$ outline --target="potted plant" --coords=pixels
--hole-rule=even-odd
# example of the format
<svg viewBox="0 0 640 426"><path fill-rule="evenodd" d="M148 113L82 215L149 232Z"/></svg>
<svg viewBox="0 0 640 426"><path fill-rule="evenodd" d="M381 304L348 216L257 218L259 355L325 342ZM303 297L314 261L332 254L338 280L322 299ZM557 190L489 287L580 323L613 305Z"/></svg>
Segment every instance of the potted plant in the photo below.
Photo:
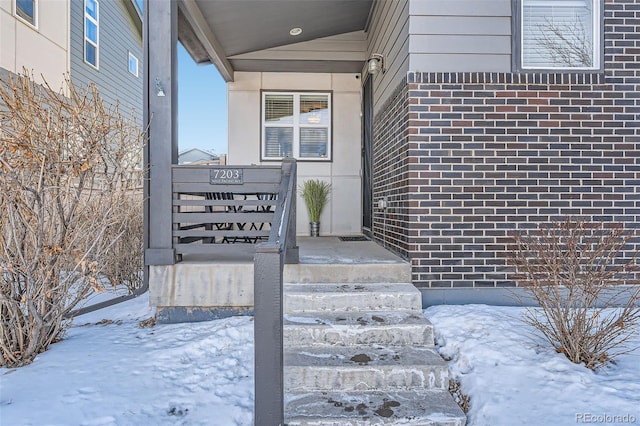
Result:
<svg viewBox="0 0 640 426"><path fill-rule="evenodd" d="M317 179L311 179L304 182L300 189L301 195L303 198L307 207L310 223L310 236L315 237L319 237L320 217L322 212L327 203L331 189L331 185L330 184Z"/></svg>

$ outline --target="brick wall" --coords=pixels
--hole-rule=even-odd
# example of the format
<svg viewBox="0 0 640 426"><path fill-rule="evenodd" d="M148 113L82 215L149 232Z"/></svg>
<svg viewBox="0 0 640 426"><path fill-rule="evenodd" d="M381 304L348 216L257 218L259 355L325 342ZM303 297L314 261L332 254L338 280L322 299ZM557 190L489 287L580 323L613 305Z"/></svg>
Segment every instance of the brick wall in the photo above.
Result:
<svg viewBox="0 0 640 426"><path fill-rule="evenodd" d="M605 4L605 73L511 74L507 73L408 73L405 96L396 97L376 119L381 120L376 127L374 153L376 167L374 201L379 195L392 194L397 202L383 225L380 210L375 215L374 234L394 247L402 247L412 262L414 283L420 287L490 287L515 285L506 262L512 233L569 216L590 220L623 222L626 227L635 227L640 220L640 129L640 93L636 90L640 82L640 2L614 0ZM400 103L408 105L407 129L400 129L397 122L404 115ZM397 234L406 231L409 238L405 243Z"/></svg>
<svg viewBox="0 0 640 426"><path fill-rule="evenodd" d="M409 169L412 156L409 147L409 124L408 86L405 79L399 86L374 119L373 164L372 168L373 178L373 200L374 204L372 229L374 238L388 248L406 258L410 256L411 248L409 242L410 237L408 204L409 190ZM377 208L377 201L385 198L389 207L384 210Z"/></svg>

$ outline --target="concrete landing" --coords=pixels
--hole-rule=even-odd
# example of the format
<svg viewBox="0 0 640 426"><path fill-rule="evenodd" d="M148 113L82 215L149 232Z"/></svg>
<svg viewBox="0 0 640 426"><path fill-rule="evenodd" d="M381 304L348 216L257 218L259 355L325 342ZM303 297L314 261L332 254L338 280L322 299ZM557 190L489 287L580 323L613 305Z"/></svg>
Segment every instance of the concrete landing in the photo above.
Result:
<svg viewBox="0 0 640 426"><path fill-rule="evenodd" d="M183 261L173 265L157 265L149 267L150 305L158 307L157 319L161 322L175 322L211 319L230 314L244 314L252 312L254 276L253 261L256 245L237 243L227 245L234 249L227 252L220 252L215 259L197 255L183 255ZM342 241L336 237L298 237L300 264L285 265L284 281L288 283L314 283L329 282L352 283L406 283L412 281L410 264L372 241ZM196 319L195 313L202 313Z"/></svg>

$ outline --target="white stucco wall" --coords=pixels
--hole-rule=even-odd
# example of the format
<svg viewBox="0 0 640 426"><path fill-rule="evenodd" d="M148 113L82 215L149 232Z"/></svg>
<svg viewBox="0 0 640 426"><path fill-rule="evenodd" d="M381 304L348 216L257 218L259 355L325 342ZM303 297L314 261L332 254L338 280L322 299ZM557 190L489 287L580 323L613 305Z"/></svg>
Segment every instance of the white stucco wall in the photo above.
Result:
<svg viewBox="0 0 640 426"><path fill-rule="evenodd" d="M30 25L13 15L14 2L10 0L0 0L0 67L14 73L21 73L24 67L34 74L34 79L40 83L43 77L55 91L61 88L65 75L69 70L69 0L41 0L37 2L37 28Z"/></svg>
<svg viewBox="0 0 640 426"><path fill-rule="evenodd" d="M317 91L332 91L333 119L333 162L298 162L298 184L312 178L321 179L332 184L332 192L330 201L321 218L321 235L347 235L360 233L362 220L361 171L361 82L358 74L336 74L235 72L235 81L228 84L228 127L229 141L228 164L246 165L255 164L263 164L260 160L261 126L260 122L261 90ZM308 216L303 200L298 196L297 230L299 235L304 235L309 233Z"/></svg>

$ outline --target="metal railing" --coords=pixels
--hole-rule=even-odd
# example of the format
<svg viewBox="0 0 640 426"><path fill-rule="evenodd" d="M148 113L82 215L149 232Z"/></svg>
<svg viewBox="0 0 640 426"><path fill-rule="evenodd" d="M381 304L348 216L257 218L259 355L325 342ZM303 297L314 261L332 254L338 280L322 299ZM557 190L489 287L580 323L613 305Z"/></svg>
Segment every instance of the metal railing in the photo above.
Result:
<svg viewBox="0 0 640 426"><path fill-rule="evenodd" d="M255 395L254 424L264 426L276 426L284 424L283 338L283 272L285 263L298 263L299 259L296 235L296 160L285 159L282 165L282 176L274 216L268 241L257 244L254 262L254 319Z"/></svg>

